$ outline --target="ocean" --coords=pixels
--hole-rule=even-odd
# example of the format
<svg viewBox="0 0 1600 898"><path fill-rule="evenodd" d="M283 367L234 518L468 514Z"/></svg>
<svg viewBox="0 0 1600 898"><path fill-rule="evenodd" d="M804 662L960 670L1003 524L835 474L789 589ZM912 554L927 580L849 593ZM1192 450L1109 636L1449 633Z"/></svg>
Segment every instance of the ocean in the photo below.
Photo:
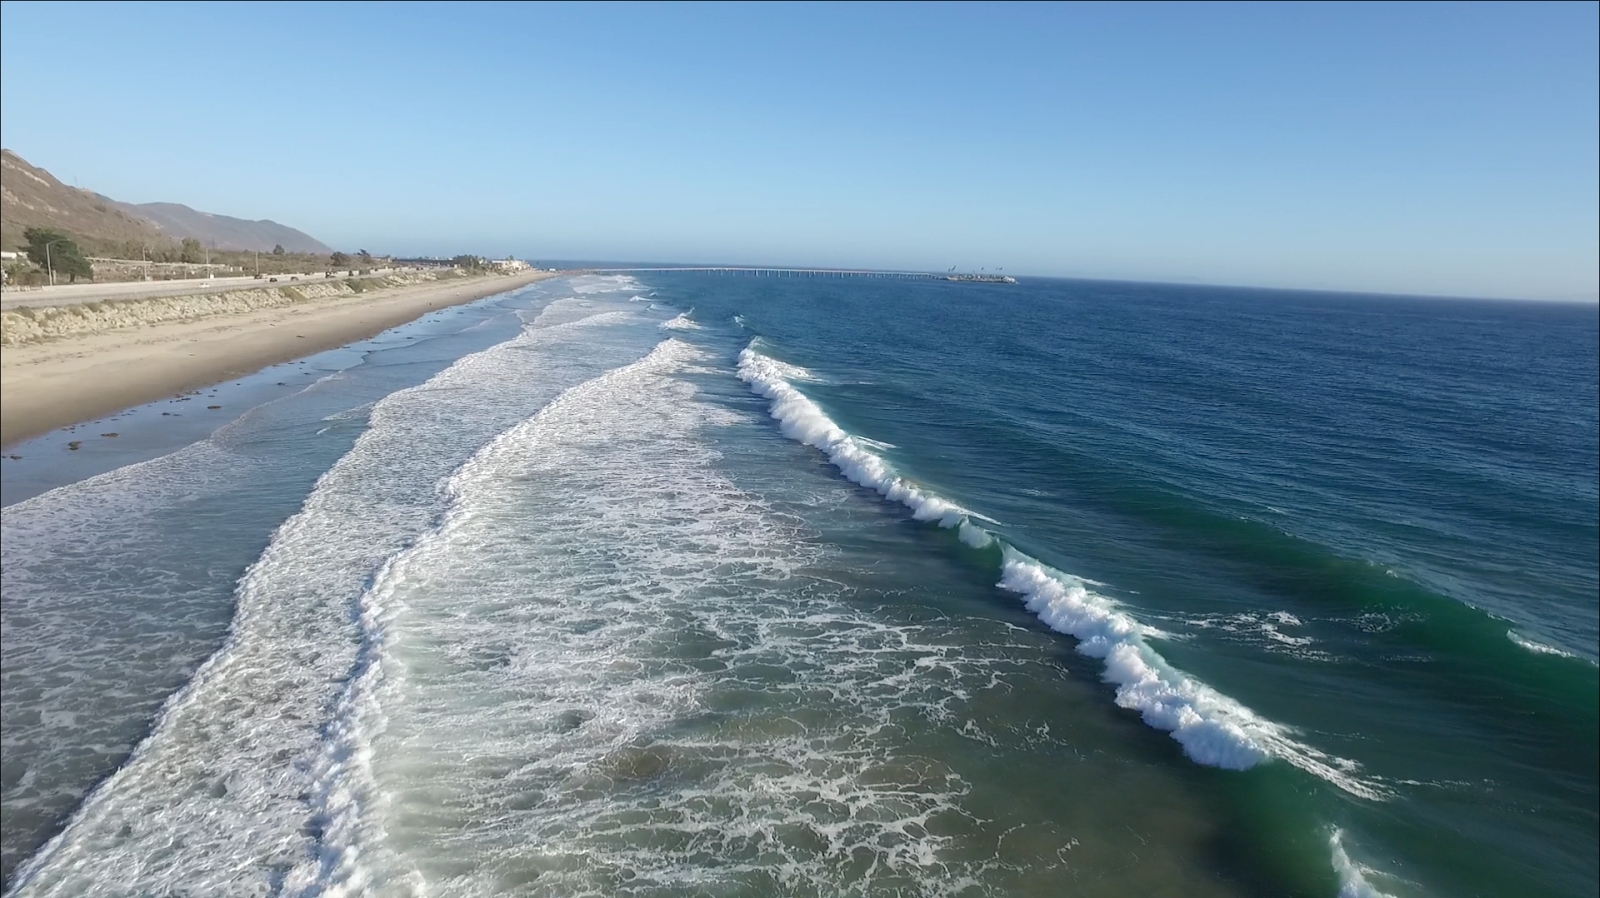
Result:
<svg viewBox="0 0 1600 898"><path fill-rule="evenodd" d="M652 272L566 278L443 311L370 340L117 416L117 441L60 433L11 449L4 463L0 848L5 894L20 896L1592 896L1600 886L1600 465L1597 307L1032 279L1017 285Z"/></svg>

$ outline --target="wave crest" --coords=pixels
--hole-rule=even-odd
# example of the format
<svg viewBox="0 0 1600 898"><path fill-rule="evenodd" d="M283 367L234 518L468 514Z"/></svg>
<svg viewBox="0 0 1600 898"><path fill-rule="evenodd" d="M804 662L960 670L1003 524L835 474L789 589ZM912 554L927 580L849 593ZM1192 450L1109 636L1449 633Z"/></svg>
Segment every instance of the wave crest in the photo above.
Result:
<svg viewBox="0 0 1600 898"><path fill-rule="evenodd" d="M1525 650L1538 654L1557 656L1571 659L1584 660L1580 656L1557 647L1527 638L1513 630L1507 630L1506 635L1509 640Z"/></svg>
<svg viewBox="0 0 1600 898"><path fill-rule="evenodd" d="M910 508L914 518L957 529L961 542L979 549L997 543L1001 549L1001 587L1022 595L1026 606L1051 628L1078 639L1077 652L1104 660L1104 680L1117 685L1116 704L1139 712L1147 725L1169 732L1190 759L1205 765L1241 771L1274 756L1362 798L1381 800L1388 796L1382 789L1357 777L1358 763L1323 753L1292 738L1286 728L1257 716L1244 705L1172 667L1144 640L1165 635L1121 610L1113 600L1087 589L1091 582L1054 570L1016 549L973 521L995 522L895 475L888 463L868 448L871 444L848 433L788 381L790 372L810 373L757 352L755 341L739 354L738 375L756 393L771 401L770 413L786 436L821 450L846 478Z"/></svg>

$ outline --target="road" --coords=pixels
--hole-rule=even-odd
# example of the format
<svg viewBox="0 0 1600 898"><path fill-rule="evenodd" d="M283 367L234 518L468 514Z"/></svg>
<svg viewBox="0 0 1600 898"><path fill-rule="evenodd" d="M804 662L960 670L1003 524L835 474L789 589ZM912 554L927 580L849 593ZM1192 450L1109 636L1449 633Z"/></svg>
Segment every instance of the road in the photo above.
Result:
<svg viewBox="0 0 1600 898"><path fill-rule="evenodd" d="M31 289L6 289L0 296L0 311L26 307L63 306L94 301L121 300L176 295L189 295L219 292L269 284L268 278L257 279L252 276L222 278L67 284ZM288 285L294 277L304 282L325 280L323 272L312 274L274 275L277 279L275 286ZM390 269L372 271L371 277L391 273ZM337 278L349 278L348 272L337 272Z"/></svg>

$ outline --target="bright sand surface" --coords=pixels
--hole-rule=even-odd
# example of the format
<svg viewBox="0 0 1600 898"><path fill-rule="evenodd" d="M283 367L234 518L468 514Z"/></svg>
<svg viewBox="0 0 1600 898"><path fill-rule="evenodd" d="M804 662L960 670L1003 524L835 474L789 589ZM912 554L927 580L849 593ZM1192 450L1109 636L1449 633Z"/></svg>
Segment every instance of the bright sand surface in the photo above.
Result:
<svg viewBox="0 0 1600 898"><path fill-rule="evenodd" d="M99 418L120 410L241 376L271 365L317 353L378 334L438 308L465 303L559 275L551 272L527 272L512 276L493 276L416 285L240 313L113 330L0 348L0 444L8 446L58 428Z"/></svg>

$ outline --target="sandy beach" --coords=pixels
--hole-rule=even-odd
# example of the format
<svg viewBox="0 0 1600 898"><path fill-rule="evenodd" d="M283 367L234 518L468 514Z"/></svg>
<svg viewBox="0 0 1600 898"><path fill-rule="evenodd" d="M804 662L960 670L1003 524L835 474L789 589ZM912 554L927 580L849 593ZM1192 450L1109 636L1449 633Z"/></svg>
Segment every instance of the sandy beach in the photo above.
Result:
<svg viewBox="0 0 1600 898"><path fill-rule="evenodd" d="M439 308L465 303L552 277L557 273L532 271L512 276L491 276L414 285L246 312L110 330L0 348L0 444L8 446L64 426L92 420L120 410L212 384L368 337Z"/></svg>

